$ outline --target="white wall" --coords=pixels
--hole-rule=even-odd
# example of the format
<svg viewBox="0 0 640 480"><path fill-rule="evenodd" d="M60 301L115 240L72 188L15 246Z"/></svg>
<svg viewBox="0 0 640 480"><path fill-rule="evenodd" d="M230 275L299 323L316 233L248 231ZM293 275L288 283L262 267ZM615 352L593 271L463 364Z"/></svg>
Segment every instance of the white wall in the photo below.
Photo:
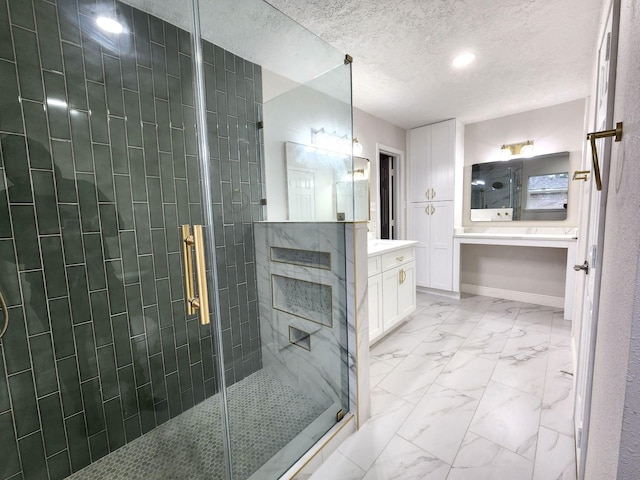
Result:
<svg viewBox="0 0 640 480"><path fill-rule="evenodd" d="M392 124L358 109L354 107L353 112L353 134L363 146L363 151L361 156L370 160L370 183L371 193L370 197L372 206L371 211L371 223L370 227L375 231L375 236L379 238L379 213L378 208L379 196L378 179L379 165L376 153L377 146L383 150L387 147L397 151L406 152L406 130ZM400 194L404 193L404 189L400 189ZM403 160L406 161L406 156L403 156Z"/></svg>
<svg viewBox="0 0 640 480"><path fill-rule="evenodd" d="M481 122L466 125L465 130L464 178L463 183L464 190L461 219L463 227L498 226L503 224L470 221L470 195L471 165L500 160L500 145L533 140L536 155L547 154L565 151L570 151L570 177L575 170L580 169L584 139L584 132L583 128L586 103L584 99ZM526 226L576 227L578 223L579 199L579 189L576 182L570 182L567 219L563 221L540 222L542 221L521 221L508 226L528 227Z"/></svg>
<svg viewBox="0 0 640 480"><path fill-rule="evenodd" d="M587 456L587 480L640 478L640 415L638 410L640 399L640 220L640 190L637 185L640 174L640 78L638 71L640 60L640 11L636 0L622 0L616 87L614 122L624 121L623 137L621 143L613 143L609 188L607 203L601 293L594 373L591 423Z"/></svg>

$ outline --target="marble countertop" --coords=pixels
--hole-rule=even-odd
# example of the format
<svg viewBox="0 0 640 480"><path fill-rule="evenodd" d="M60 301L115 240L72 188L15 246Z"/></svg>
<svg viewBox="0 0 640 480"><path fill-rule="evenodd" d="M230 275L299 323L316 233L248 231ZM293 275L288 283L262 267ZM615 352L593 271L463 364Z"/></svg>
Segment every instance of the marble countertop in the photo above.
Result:
<svg viewBox="0 0 640 480"><path fill-rule="evenodd" d="M389 252L417 244L417 241L409 240L397 240L375 239L369 239L368 242L368 256L376 255Z"/></svg>
<svg viewBox="0 0 640 480"><path fill-rule="evenodd" d="M473 232L458 233L454 235L454 238L504 239L520 239L543 240L559 240L574 241L578 239L572 234L560 234L538 233L490 233L486 232L480 233Z"/></svg>

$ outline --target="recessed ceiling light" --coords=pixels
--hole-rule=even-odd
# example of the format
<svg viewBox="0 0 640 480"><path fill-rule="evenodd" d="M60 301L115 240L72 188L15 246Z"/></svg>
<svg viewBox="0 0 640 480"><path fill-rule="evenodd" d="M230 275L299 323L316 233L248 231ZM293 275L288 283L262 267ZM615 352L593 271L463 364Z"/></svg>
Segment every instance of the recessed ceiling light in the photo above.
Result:
<svg viewBox="0 0 640 480"><path fill-rule="evenodd" d="M473 53L467 52L469 53L465 53L461 54L454 58L452 65L457 68L463 67L468 65L474 61L476 57L477 56Z"/></svg>
<svg viewBox="0 0 640 480"><path fill-rule="evenodd" d="M101 16L96 19L96 23L99 27L108 32L113 33L119 34L123 31L123 27L119 22L114 19L107 17Z"/></svg>

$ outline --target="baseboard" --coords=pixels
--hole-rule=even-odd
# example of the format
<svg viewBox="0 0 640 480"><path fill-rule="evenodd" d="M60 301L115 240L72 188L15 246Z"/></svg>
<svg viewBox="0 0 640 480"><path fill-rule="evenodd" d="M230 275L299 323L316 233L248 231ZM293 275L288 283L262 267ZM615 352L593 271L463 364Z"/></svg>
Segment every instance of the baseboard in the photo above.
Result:
<svg viewBox="0 0 640 480"><path fill-rule="evenodd" d="M417 292L435 295L442 296L449 298L460 299L460 292L435 289L421 286L417 286L416 289Z"/></svg>
<svg viewBox="0 0 640 480"><path fill-rule="evenodd" d="M490 287L467 284L460 284L460 291L466 293L522 302L552 307L562 309L564 308L564 297L560 297L509 290Z"/></svg>

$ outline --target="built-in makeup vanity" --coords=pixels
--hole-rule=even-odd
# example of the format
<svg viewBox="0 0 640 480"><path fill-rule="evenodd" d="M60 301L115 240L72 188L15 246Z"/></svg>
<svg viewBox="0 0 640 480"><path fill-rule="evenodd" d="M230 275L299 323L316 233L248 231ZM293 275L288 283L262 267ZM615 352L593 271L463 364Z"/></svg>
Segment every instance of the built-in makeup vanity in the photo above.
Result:
<svg viewBox="0 0 640 480"><path fill-rule="evenodd" d="M577 241L574 229L567 231L561 229L557 232L537 233L537 228L521 229L520 231L488 227L484 229L478 228L470 228L459 231L454 235L454 289L459 292L491 296L562 308L566 319L572 319L574 279L575 273L573 269L576 252Z"/></svg>
<svg viewBox="0 0 640 480"><path fill-rule="evenodd" d="M416 276L415 245L419 242L404 240L368 240L368 289L369 311L369 333L370 343L378 341L409 316L416 309Z"/></svg>

